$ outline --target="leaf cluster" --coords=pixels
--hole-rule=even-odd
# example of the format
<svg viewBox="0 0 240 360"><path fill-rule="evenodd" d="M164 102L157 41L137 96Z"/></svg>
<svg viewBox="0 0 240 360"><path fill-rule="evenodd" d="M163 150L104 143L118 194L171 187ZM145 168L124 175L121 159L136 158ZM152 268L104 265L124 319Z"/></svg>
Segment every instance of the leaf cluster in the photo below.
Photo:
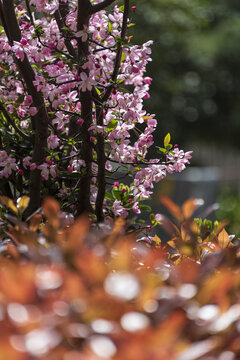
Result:
<svg viewBox="0 0 240 360"><path fill-rule="evenodd" d="M219 359L219 357L240 355L239 336L239 291L240 247L238 242L231 246L222 224L213 227L202 243L195 242L195 249L189 256L183 247L188 245L194 246L189 237L194 225L201 233L201 226L206 225L203 221L188 222L196 206L196 200L190 199L180 209L167 198L161 199L182 225L178 230L176 225L172 226L177 235L175 240L171 238L167 246L148 247L135 241L137 234L127 233L124 221L120 218L110 225L94 228L86 215L74 220L68 214L61 212L59 204L51 198L46 198L40 211L24 222L15 216L8 215L3 222L8 228L1 240L0 251L0 332L0 358L15 360L46 359L73 360L101 359L152 360ZM7 205L17 216L26 204L25 198L18 201L18 206L1 197L1 203ZM203 256L198 256L207 246L210 241L214 246ZM170 247L179 251L178 261L174 260Z"/></svg>

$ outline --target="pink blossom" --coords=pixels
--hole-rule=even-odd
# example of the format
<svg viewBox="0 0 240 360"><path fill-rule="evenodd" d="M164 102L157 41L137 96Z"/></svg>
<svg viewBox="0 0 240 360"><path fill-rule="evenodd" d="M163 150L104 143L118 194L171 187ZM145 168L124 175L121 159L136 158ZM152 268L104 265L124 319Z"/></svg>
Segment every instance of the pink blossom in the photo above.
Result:
<svg viewBox="0 0 240 360"><path fill-rule="evenodd" d="M30 156L26 156L28 157L23 158L23 166L26 170L29 165L30 167L32 157Z"/></svg>
<svg viewBox="0 0 240 360"><path fill-rule="evenodd" d="M14 45L12 46L12 50L14 53L17 59L20 59L22 62L24 59L25 55L22 45L18 42L14 41Z"/></svg>
<svg viewBox="0 0 240 360"><path fill-rule="evenodd" d="M135 202L132 208L132 209L136 214L140 214L141 213L141 209L140 211L138 204L139 206L139 202Z"/></svg>
<svg viewBox="0 0 240 360"><path fill-rule="evenodd" d="M59 145L60 140L57 135L52 134L48 137L47 141L49 150L50 149L56 149Z"/></svg>
<svg viewBox="0 0 240 360"><path fill-rule="evenodd" d="M37 167L36 163L31 163L30 166L30 170L32 171L36 169Z"/></svg>
<svg viewBox="0 0 240 360"><path fill-rule="evenodd" d="M18 170L18 167L16 163L16 159L8 157L1 165L4 166L3 172L3 176L6 177L6 178L12 174L12 171L14 171Z"/></svg>
<svg viewBox="0 0 240 360"><path fill-rule="evenodd" d="M41 176L43 179L44 180L48 180L49 178L49 168L48 164L45 163L40 165L39 164L38 169L41 170Z"/></svg>
<svg viewBox="0 0 240 360"><path fill-rule="evenodd" d="M27 94L24 98L24 105L27 106L31 105L33 100L32 101L32 96L28 95Z"/></svg>
<svg viewBox="0 0 240 360"><path fill-rule="evenodd" d="M30 106L29 111L30 116L33 116L37 114L38 110L36 107L31 107Z"/></svg>
<svg viewBox="0 0 240 360"><path fill-rule="evenodd" d="M85 72L81 72L80 75L81 81L79 83L79 87L81 91L85 92L88 91L86 90L91 91L93 86L95 83L95 81L89 77L88 76Z"/></svg>
<svg viewBox="0 0 240 360"><path fill-rule="evenodd" d="M126 218L128 215L128 213L126 209L121 205L121 201L119 201L115 200L112 207L113 214L116 216L120 216L124 218Z"/></svg>
<svg viewBox="0 0 240 360"><path fill-rule="evenodd" d="M82 125L84 122L84 120L80 118L80 119L77 120L77 123L78 125Z"/></svg>
<svg viewBox="0 0 240 360"><path fill-rule="evenodd" d="M0 151L0 164L2 167L1 163L5 161L8 157L7 152L5 150L1 150L3 151Z"/></svg>
<svg viewBox="0 0 240 360"><path fill-rule="evenodd" d="M77 38L81 38L82 41L85 42L88 40L88 35L87 31L88 29L86 25L85 24L83 30L78 31L75 35Z"/></svg>

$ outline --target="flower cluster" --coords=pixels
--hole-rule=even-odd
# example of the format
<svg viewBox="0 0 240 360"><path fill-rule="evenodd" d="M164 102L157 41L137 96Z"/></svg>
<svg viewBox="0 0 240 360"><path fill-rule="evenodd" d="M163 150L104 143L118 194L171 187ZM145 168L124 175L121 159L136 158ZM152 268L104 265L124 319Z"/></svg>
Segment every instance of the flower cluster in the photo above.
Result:
<svg viewBox="0 0 240 360"><path fill-rule="evenodd" d="M94 145L98 134L104 135L107 162L106 171L111 172L111 164L126 164L134 179L128 191L127 207L121 198L112 200L112 215L126 217L131 209L138 214L140 210L138 205L140 200L148 198L154 182L158 182L169 173L182 171L191 157L191 152L185 153L177 148L167 154L164 164L159 159L147 160L148 148L153 145L153 133L157 125L155 115L148 114L143 107L143 100L150 98L149 89L152 79L145 75L147 65L151 60L151 41L138 45L132 45L128 36L124 41L119 72L113 85L111 75L114 70L117 51L121 37L121 29L123 18L123 10L116 5L111 15L104 10L92 14L89 25L77 32L77 9L76 2L72 0L68 2L70 9L65 19L65 31L73 48L77 48L78 39L89 44L89 55L79 69L74 58L67 55L66 43L64 33L60 31L54 15L59 6L59 0L31 0L30 4L38 11L46 15L35 18L30 22L29 16L23 6L19 5L16 10L22 36L21 40L10 45L2 29L0 36L0 59L4 73L1 79L0 90L1 98L10 114L27 134L31 134L30 119L39 112L27 90L13 57L21 61L27 57L35 73L34 85L37 91L42 92L50 121L49 134L47 143L51 161L36 164L31 162L30 156L23 159L11 158L3 150L0 165L3 169L0 173L2 177L9 177L13 171L18 171L18 163L22 163L25 170L39 169L43 180L47 180L51 177L58 181L56 167L59 174L58 189L63 187L62 175L77 173L81 176L81 172L85 170L85 164L76 145L79 140L77 135L72 137L71 128L75 128L75 134L80 134L84 121L81 117L81 102L79 98L79 92L95 91L102 95L112 86L114 87L104 106L104 120L102 125L97 124L96 108L93 106L93 122L89 129L90 141L93 146L93 161L96 157ZM96 193L96 183L97 165L93 162L92 189ZM60 153L66 155L66 160L61 160ZM92 196L92 206L97 196ZM137 127L141 123L141 130ZM62 198L65 192L61 192Z"/></svg>

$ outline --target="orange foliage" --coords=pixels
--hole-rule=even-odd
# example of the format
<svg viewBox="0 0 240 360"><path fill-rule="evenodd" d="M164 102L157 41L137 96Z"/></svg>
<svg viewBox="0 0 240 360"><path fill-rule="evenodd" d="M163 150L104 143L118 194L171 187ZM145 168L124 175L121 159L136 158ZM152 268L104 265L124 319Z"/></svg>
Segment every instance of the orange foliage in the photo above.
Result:
<svg viewBox="0 0 240 360"><path fill-rule="evenodd" d="M87 217L82 217L67 226L63 224L61 211L56 201L50 198L44 202L41 215L36 214L25 223L13 217L7 217L10 224L0 246L0 360L99 360L103 359L122 360L204 360L224 359L225 354L230 359L240 359L239 331L240 327L240 278L239 247L238 241L233 245L229 236L221 223L204 236L202 228L190 219L196 207L196 201L192 198L180 208L164 197L163 202L177 219L178 227L165 217L164 222L172 232L172 236L165 245L156 237L151 247L137 243L134 235L125 233L123 220L118 220L111 231L108 226L98 229L93 227ZM25 198L16 205L4 198L3 202L18 215L24 211L27 202Z"/></svg>

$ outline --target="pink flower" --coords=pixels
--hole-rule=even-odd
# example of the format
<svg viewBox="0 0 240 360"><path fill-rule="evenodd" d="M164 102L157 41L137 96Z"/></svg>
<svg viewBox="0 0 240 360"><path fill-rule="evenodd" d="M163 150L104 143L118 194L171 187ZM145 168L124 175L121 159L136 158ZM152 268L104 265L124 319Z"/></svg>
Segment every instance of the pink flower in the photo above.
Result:
<svg viewBox="0 0 240 360"><path fill-rule="evenodd" d="M52 134L48 137L47 141L49 150L50 149L55 149L59 146L59 142L60 140L57 135Z"/></svg>
<svg viewBox="0 0 240 360"><path fill-rule="evenodd" d="M50 175L54 178L56 177L56 169L57 165L51 165L50 168L49 173L50 171Z"/></svg>
<svg viewBox="0 0 240 360"><path fill-rule="evenodd" d="M23 158L23 166L26 170L29 165L30 167L32 157L30 156L26 156L28 157Z"/></svg>
<svg viewBox="0 0 240 360"><path fill-rule="evenodd" d="M27 94L24 98L24 105L27 106L31 105L33 101L32 98L32 96L28 95Z"/></svg>
<svg viewBox="0 0 240 360"><path fill-rule="evenodd" d="M82 42L86 42L88 39L88 35L87 31L88 29L86 25L84 25L84 29L77 32L75 35L77 38L81 38Z"/></svg>
<svg viewBox="0 0 240 360"><path fill-rule="evenodd" d="M36 169L37 167L36 163L31 163L30 166L30 170L32 171Z"/></svg>
<svg viewBox="0 0 240 360"><path fill-rule="evenodd" d="M12 171L14 171L18 170L18 167L16 163L16 159L8 157L1 165L4 166L3 172L3 176L6 177L6 178L12 174Z"/></svg>
<svg viewBox="0 0 240 360"><path fill-rule="evenodd" d="M126 209L121 205L121 201L119 201L115 200L112 207L113 214L116 216L120 216L124 218L126 218L128 215L128 213Z"/></svg>
<svg viewBox="0 0 240 360"><path fill-rule="evenodd" d="M136 214L140 214L141 212L141 211L138 206L139 203L137 202L135 202L132 208L132 209Z"/></svg>
<svg viewBox="0 0 240 360"><path fill-rule="evenodd" d="M86 92L87 90L90 91L92 90L93 85L95 85L95 81L89 77L88 76L85 72L81 72L80 75L81 81L79 83L79 87L81 91Z"/></svg>
<svg viewBox="0 0 240 360"><path fill-rule="evenodd" d="M0 151L0 165L2 161L3 163L8 157L7 152L5 150L1 150L3 151Z"/></svg>
<svg viewBox="0 0 240 360"><path fill-rule="evenodd" d="M73 168L70 164L67 168L67 170L70 174L71 173L73 172Z"/></svg>
<svg viewBox="0 0 240 360"><path fill-rule="evenodd" d="M152 80L153 79L149 77L145 77L144 80L145 83L149 85L151 85Z"/></svg>
<svg viewBox="0 0 240 360"><path fill-rule="evenodd" d="M40 165L39 164L38 169L41 170L41 176L43 180L48 180L49 178L49 171L48 164L45 163Z"/></svg>
<svg viewBox="0 0 240 360"><path fill-rule="evenodd" d="M12 50L14 53L17 59L20 59L22 61L24 60L25 54L21 44L18 42L14 41L14 45L12 46Z"/></svg>
<svg viewBox="0 0 240 360"><path fill-rule="evenodd" d="M77 123L78 125L82 125L84 122L84 120L80 118L80 119L77 120Z"/></svg>
<svg viewBox="0 0 240 360"><path fill-rule="evenodd" d="M22 38L20 42L22 46L23 44L23 46L27 45L27 39L26 38Z"/></svg>
<svg viewBox="0 0 240 360"><path fill-rule="evenodd" d="M29 111L30 116L33 116L37 114L38 110L36 107L31 107L30 106Z"/></svg>

